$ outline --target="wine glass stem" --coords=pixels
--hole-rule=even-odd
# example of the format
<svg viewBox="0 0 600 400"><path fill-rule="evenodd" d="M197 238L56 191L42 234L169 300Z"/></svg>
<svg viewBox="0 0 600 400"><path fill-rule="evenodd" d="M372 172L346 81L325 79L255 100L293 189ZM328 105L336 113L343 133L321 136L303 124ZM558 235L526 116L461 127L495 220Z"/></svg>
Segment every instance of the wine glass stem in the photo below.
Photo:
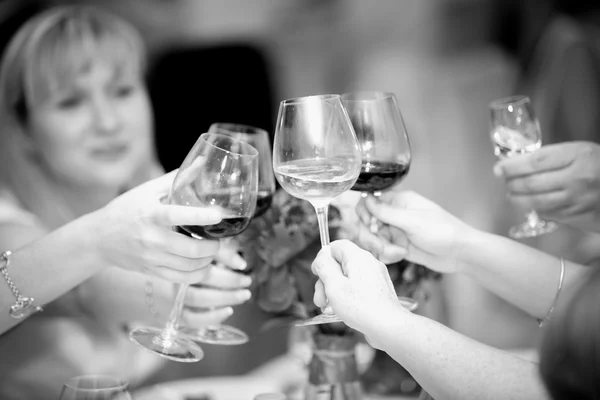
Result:
<svg viewBox="0 0 600 400"><path fill-rule="evenodd" d="M370 218L369 224L369 228L370 232L374 234L378 234L379 230L379 220L373 215L371 215ZM381 191L377 191L372 193L372 196L377 200L381 195Z"/></svg>
<svg viewBox="0 0 600 400"><path fill-rule="evenodd" d="M526 216L528 225L532 227L536 227L540 222L540 219L536 211L534 210L529 211Z"/></svg>
<svg viewBox="0 0 600 400"><path fill-rule="evenodd" d="M320 234L321 243L322 247L329 245L330 241L328 225L328 208L329 204L322 206L314 206L317 216L318 223Z"/></svg>
<svg viewBox="0 0 600 400"><path fill-rule="evenodd" d="M329 203L323 205L313 205L316 211L319 228L320 234L321 243L322 247L326 246L330 244L330 239L328 225L328 209ZM322 314L333 314L333 311L331 307L328 302L326 306L322 308Z"/></svg>
<svg viewBox="0 0 600 400"><path fill-rule="evenodd" d="M189 285L181 283L179 286L175 299L174 304L172 308L167 321L166 326L163 332L163 336L166 340L172 337L176 334L177 329L177 325L179 317L182 312L185 296Z"/></svg>

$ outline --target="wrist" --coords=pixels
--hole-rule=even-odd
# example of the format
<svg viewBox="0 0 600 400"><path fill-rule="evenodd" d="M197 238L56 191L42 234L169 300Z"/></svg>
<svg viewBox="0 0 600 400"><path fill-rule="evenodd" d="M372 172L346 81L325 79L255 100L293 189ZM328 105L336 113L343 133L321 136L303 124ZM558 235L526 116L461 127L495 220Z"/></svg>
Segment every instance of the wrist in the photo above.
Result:
<svg viewBox="0 0 600 400"><path fill-rule="evenodd" d="M485 260L489 257L488 250L496 235L486 232L473 229L467 234L462 235L460 249L457 254L457 272L471 276L475 272L474 269L481 269L482 263L485 265Z"/></svg>
<svg viewBox="0 0 600 400"><path fill-rule="evenodd" d="M406 310L399 301L391 302L387 307L380 308L376 314L376 320L372 320L362 329L358 329L369 339L369 343L375 348L384 351L388 351L390 347L394 345L398 340L408 322L415 318L415 314Z"/></svg>
<svg viewBox="0 0 600 400"><path fill-rule="evenodd" d="M73 222L78 225L76 232L79 232L78 242L80 242L80 252L88 255L86 258L91 266L99 271L110 264L108 257L109 252L104 250L103 245L107 240L107 227L112 226L112 221L98 210L83 216Z"/></svg>

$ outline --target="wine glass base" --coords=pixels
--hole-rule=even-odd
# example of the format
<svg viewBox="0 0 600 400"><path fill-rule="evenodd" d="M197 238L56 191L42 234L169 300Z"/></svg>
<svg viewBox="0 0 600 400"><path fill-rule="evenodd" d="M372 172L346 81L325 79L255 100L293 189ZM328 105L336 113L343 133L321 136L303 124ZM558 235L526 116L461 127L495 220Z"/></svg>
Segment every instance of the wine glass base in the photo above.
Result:
<svg viewBox="0 0 600 400"><path fill-rule="evenodd" d="M218 345L241 345L247 343L249 340L249 336L239 329L228 325L219 325L217 326L211 326L200 329L181 328L181 331L187 335L191 340L203 343Z"/></svg>
<svg viewBox="0 0 600 400"><path fill-rule="evenodd" d="M533 226L526 222L522 224L512 227L509 231L509 236L514 239L518 239L525 238L534 237L546 234L551 233L557 230L558 224L554 222L550 221L540 221L535 225Z"/></svg>
<svg viewBox="0 0 600 400"><path fill-rule="evenodd" d="M332 323L343 322L340 317L333 313L322 313L311 318L301 321L296 322L294 326L306 326Z"/></svg>
<svg viewBox="0 0 600 400"><path fill-rule="evenodd" d="M343 322L340 317L333 313L327 312L323 312L323 313L309 319L301 321L296 322L294 326L307 326L312 325L332 323ZM418 308L419 304L417 300L409 297L398 296L398 299L402 306L409 311L414 311Z"/></svg>
<svg viewBox="0 0 600 400"><path fill-rule="evenodd" d="M146 327L148 328L138 328L131 331L129 335L130 340L147 350L166 359L179 362L196 362L201 360L204 356L203 350L191 340L177 335L169 338L165 338L163 329Z"/></svg>

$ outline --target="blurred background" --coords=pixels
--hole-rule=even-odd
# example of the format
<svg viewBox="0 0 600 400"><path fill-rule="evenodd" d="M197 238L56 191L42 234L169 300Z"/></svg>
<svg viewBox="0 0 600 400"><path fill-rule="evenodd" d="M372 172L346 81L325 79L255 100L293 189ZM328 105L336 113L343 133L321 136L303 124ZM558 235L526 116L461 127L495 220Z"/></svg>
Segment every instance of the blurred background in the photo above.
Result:
<svg viewBox="0 0 600 400"><path fill-rule="evenodd" d="M160 161L167 170L177 168L199 135L213 122L234 122L262 127L272 133L280 100L313 94L368 90L381 90L395 93L409 132L414 157L410 174L401 186L416 190L478 228L502 234L523 215L505 202L503 183L492 176L495 159L488 135L488 103L495 98L519 93L531 96L540 120L545 143L577 139L600 140L600 101L599 22L597 1L487 0L84 0L4 0L0 2L0 48L27 17L49 5L67 3L91 3L122 15L140 30L150 51L148 82L155 111L155 130ZM464 277L448 276L436 288L423 312L478 340L506 349L526 349L534 346L539 332L535 321ZM207 356L202 362L191 365L172 363L152 377L153 382L188 377L245 373L286 350L288 339L287 329L262 331L262 324L269 319L251 303L236 308L230 323L249 333L253 339L246 345L235 347L204 346ZM598 251L592 236L566 230L527 243L581 262ZM588 50L581 58L573 50L583 46Z"/></svg>

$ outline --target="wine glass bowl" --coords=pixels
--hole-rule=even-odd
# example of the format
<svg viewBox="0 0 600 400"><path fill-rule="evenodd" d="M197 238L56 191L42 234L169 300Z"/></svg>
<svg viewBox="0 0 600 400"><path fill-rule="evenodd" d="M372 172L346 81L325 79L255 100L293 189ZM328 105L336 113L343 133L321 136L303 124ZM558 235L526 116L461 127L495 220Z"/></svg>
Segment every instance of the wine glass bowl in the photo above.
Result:
<svg viewBox="0 0 600 400"><path fill-rule="evenodd" d="M255 211L258 186L258 153L255 148L244 142L229 136L212 133L204 133L197 141L184 160L173 182L169 196L170 204L186 206L219 209L223 219L217 224L202 226L183 225L173 228L197 239L218 239L235 236L247 228ZM178 329L178 319L181 313L188 285L180 284L165 328L139 327L130 332L130 339L150 351L161 356L175 361L186 362L199 361L203 356L203 350L186 333Z"/></svg>
<svg viewBox="0 0 600 400"><path fill-rule="evenodd" d="M282 188L295 197L309 201L316 210L322 247L328 245L330 240L327 221L329 204L334 197L352 188L358 178L361 166L360 148L350 121L342 103L339 95L316 95L285 100L280 103L276 125L273 149L273 168L276 177ZM296 325L307 325L342 321L327 306L320 314Z"/></svg>
<svg viewBox="0 0 600 400"><path fill-rule="evenodd" d="M194 154L198 151L198 156L187 157L182 164L179 172L175 178L171 188L170 199L171 204L219 209L224 218L217 224L205 226L181 226L181 228L197 238L218 239L235 236L244 231L248 226L255 211L258 186L258 153L255 148L244 142L226 135L211 133L206 133L201 135L199 140L189 154Z"/></svg>
<svg viewBox="0 0 600 400"><path fill-rule="evenodd" d="M209 132L219 133L235 137L251 145L256 148L259 154L258 192L256 210L253 218L259 217L267 211L271 205L272 199L276 189L272 166L272 150L268 132L260 128L248 125L232 123L216 122L209 127Z"/></svg>
<svg viewBox="0 0 600 400"><path fill-rule="evenodd" d="M107 375L83 375L68 379L64 384L60 395L59 400L133 400L128 389L129 385L126 381Z"/></svg>
<svg viewBox="0 0 600 400"><path fill-rule="evenodd" d="M393 92L364 91L341 94L341 99L351 121L361 148L362 165L360 174L352 190L360 191L363 197L369 194L377 196L384 190L388 189L403 179L409 172L412 157L408 134Z"/></svg>
<svg viewBox="0 0 600 400"><path fill-rule="evenodd" d="M542 144L541 130L530 100L527 96L518 95L495 100L489 104L490 114L490 137L494 147L494 153L499 159L513 157L538 151ZM559 227L555 222L540 219L535 210L531 210L526 215L527 221L509 229L509 236L516 239L538 236L553 232Z"/></svg>

